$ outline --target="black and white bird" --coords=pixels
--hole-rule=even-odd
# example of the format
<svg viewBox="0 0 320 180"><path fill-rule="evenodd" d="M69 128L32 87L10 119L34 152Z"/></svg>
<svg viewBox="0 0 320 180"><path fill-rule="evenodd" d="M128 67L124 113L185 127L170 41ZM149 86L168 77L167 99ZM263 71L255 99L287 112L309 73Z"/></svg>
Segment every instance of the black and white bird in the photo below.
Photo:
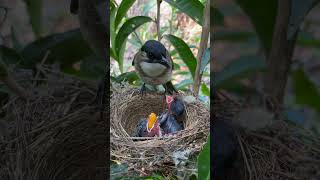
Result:
<svg viewBox="0 0 320 180"><path fill-rule="evenodd" d="M145 90L145 84L154 85L163 85L166 93L172 94L177 91L173 85L171 81L173 67L173 62L171 58L169 53L162 43L158 41L154 40L148 40L141 48L136 54L133 59L132 64L135 68L135 70L142 81L144 82L141 90L142 94Z"/></svg>

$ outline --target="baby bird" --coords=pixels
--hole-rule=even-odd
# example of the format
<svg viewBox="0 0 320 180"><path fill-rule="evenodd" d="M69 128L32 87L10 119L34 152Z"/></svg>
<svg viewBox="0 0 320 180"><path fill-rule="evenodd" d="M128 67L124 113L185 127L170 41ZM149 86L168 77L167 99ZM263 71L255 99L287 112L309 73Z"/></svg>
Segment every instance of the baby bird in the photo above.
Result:
<svg viewBox="0 0 320 180"><path fill-rule="evenodd" d="M182 124L179 123L172 114L168 112L164 112L159 116L159 120L160 126L163 132L163 134L167 134L174 133L178 131L183 130L183 128Z"/></svg>
<svg viewBox="0 0 320 180"><path fill-rule="evenodd" d="M176 95L171 95L173 96L167 95L166 96L166 102L168 109L169 113L171 113L175 118L178 122L182 123L185 112L185 106L183 101Z"/></svg>
<svg viewBox="0 0 320 180"><path fill-rule="evenodd" d="M141 48L136 54L133 59L132 64L135 68L135 70L140 78L144 83L141 89L142 94L145 90L145 84L156 85L163 85L165 89L165 93L171 94L177 91L171 82L172 72L173 68L174 68L172 60L169 53L166 49L163 44L158 41L154 40L148 40Z"/></svg>
<svg viewBox="0 0 320 180"><path fill-rule="evenodd" d="M137 126L137 130L134 136L139 137L154 137L156 136L161 137L162 135L161 128L160 130L160 125L158 121L157 117L155 113L151 113L147 119L145 118L141 119L138 124Z"/></svg>

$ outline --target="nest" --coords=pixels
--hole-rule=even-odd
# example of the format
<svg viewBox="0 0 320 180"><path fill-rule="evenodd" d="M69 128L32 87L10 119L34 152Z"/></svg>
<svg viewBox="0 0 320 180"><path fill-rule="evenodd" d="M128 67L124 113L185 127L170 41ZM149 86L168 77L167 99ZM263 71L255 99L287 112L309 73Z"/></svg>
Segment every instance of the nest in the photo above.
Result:
<svg viewBox="0 0 320 180"><path fill-rule="evenodd" d="M272 125L256 131L254 131L237 127L237 122L233 120L232 123L235 127L236 136L236 140L238 144L238 160L226 179L236 179L245 180L249 179L260 180L303 180L320 179L320 138L308 131L289 123L283 119L275 121ZM215 121L226 119L233 119L233 116L243 109L240 104L228 99L220 99L215 102L213 109L216 115L214 122Z"/></svg>
<svg viewBox="0 0 320 180"><path fill-rule="evenodd" d="M24 100L20 98L12 96L0 111L2 125L6 125L7 132L0 134L0 179L4 180L9 179L41 180L44 179L105 179L106 175L106 152L105 148L106 140L106 129L105 122L101 122L98 109L94 106L89 105L95 97L96 86L65 75L49 67L41 66L38 75L35 79L30 73L15 73L22 76L16 78L24 83L25 89L32 89L35 94L32 99Z"/></svg>
<svg viewBox="0 0 320 180"><path fill-rule="evenodd" d="M111 100L110 130L111 134L111 158L125 164L128 164L128 174L137 172L141 175L147 175L153 173L151 172L159 171L166 175L174 173L174 169L188 164L179 160L178 156L182 154L186 160L193 155L199 152L205 143L209 132L210 120L209 110L197 100L189 103L185 103L186 113L184 121L184 130L178 132L173 135L160 137L146 138L131 137L136 129L139 119L147 117L151 112L155 112L158 116L163 110L162 104L164 96L162 94L154 92L149 92L142 97L141 96L138 89L129 88L119 90L112 95ZM138 139L140 141L133 141Z"/></svg>

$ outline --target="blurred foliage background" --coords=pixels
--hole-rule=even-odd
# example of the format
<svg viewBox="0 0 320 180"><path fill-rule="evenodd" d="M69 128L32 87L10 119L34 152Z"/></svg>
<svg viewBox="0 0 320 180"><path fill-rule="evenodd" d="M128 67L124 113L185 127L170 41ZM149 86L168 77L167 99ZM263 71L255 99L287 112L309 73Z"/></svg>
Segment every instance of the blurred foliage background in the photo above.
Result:
<svg viewBox="0 0 320 180"><path fill-rule="evenodd" d="M214 33L212 34L214 41L213 69L214 75L214 84L230 97L247 105L259 105L263 96L263 73L266 69L266 65L265 61L271 46L272 36L277 10L277 0L258 2L259 1L233 0L218 1L213 5ZM292 5L293 11L290 17L290 26L288 32L289 39L294 32L300 27L294 52L288 84L285 90L284 111L283 115L288 121L310 130L319 135L320 131L320 93L319 89L320 85L320 53L319 49L320 41L320 7L317 1L296 1L292 0Z"/></svg>

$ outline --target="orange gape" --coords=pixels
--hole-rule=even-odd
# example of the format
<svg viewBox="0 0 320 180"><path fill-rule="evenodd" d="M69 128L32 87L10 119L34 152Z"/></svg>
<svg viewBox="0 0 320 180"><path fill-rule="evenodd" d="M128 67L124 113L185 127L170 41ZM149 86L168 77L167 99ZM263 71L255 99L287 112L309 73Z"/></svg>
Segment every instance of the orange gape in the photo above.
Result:
<svg viewBox="0 0 320 180"><path fill-rule="evenodd" d="M155 113L151 113L149 116L147 126L148 130L151 130L153 127L157 119L157 118Z"/></svg>

